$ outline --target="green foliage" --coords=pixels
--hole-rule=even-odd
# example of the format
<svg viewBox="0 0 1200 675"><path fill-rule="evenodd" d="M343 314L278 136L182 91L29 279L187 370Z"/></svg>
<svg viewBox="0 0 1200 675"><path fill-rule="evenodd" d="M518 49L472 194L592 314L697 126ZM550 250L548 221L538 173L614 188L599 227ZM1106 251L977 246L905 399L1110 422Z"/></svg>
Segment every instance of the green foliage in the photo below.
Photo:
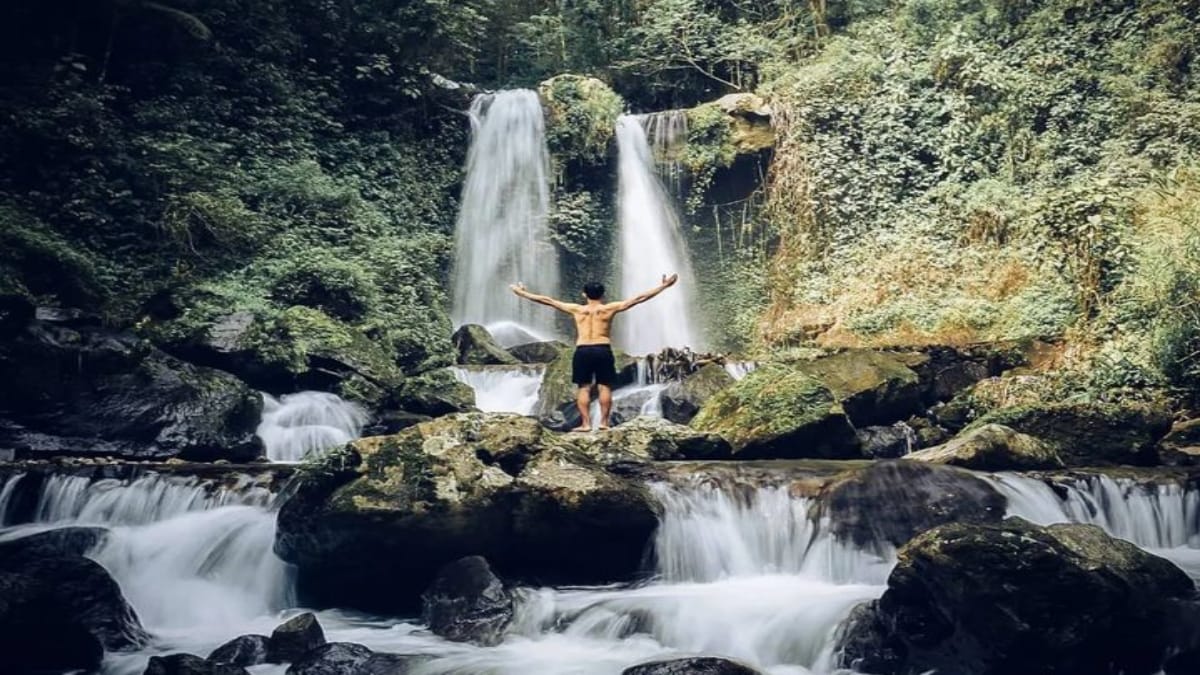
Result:
<svg viewBox="0 0 1200 675"><path fill-rule="evenodd" d="M737 383L715 394L703 407L690 424L696 429L720 433L736 446L741 445L752 439L771 438L819 421L840 410L831 393L819 380L788 367L776 364L767 364L753 371Z"/></svg>
<svg viewBox="0 0 1200 675"><path fill-rule="evenodd" d="M624 106L622 99L606 84L597 79L568 74L557 76L540 84L538 90L547 111L547 144L554 156L564 161L577 159L594 163L602 161L607 154L609 143L613 136L616 120Z"/></svg>
<svg viewBox="0 0 1200 675"><path fill-rule="evenodd" d="M688 133L687 142L678 160L689 172L691 181L687 203L688 212L695 213L699 209L718 169L730 166L738 153L732 143L732 121L729 115L714 104L706 104L689 109L687 116Z"/></svg>

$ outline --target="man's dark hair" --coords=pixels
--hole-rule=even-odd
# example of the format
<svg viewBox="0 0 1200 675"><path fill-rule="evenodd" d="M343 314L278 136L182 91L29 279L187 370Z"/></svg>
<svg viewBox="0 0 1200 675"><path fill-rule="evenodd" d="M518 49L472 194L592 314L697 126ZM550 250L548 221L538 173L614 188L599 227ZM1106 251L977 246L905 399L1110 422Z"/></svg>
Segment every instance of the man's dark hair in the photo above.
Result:
<svg viewBox="0 0 1200 675"><path fill-rule="evenodd" d="M590 299L597 300L603 297L605 290L604 285L598 282L589 282L584 285L583 290L584 294Z"/></svg>

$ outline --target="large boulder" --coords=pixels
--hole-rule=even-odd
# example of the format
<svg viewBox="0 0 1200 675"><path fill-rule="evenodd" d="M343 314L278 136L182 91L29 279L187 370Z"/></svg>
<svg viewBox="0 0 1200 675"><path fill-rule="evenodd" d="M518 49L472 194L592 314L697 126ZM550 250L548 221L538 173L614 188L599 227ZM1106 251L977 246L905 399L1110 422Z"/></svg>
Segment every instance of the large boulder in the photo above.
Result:
<svg viewBox="0 0 1200 675"><path fill-rule="evenodd" d="M5 386L0 387L0 409L7 422L0 425L0 447L15 448L18 458L68 454L107 455L141 459L177 457L197 461L217 460L248 461L261 455L261 444L254 434L261 412L261 396L234 377L216 370L189 365L130 335L93 328L34 321L13 339L0 342L0 369L7 373Z"/></svg>
<svg viewBox="0 0 1200 675"><path fill-rule="evenodd" d="M819 516L828 517L833 533L861 548L883 548L902 545L917 534L937 525L953 522L998 522L1004 515L1007 503L1004 497L990 484L967 471L945 466L900 460L884 460L845 473L823 486L818 495Z"/></svg>
<svg viewBox="0 0 1200 675"><path fill-rule="evenodd" d="M975 428L988 424L999 424L1046 442L1068 466L1123 465L1153 465L1158 463L1157 443L1171 428L1171 416L1167 410L1135 403L1040 403L1002 408L989 412L971 426Z"/></svg>
<svg viewBox="0 0 1200 675"><path fill-rule="evenodd" d="M1052 446L1042 441L999 424L986 424L969 429L945 444L921 450L907 455L906 459L959 466L980 471L1008 471L1054 469L1063 468L1064 464Z"/></svg>
<svg viewBox="0 0 1200 675"><path fill-rule="evenodd" d="M760 671L728 659L715 657L690 657L669 660L655 661L637 665L624 670L621 675L761 675Z"/></svg>
<svg viewBox="0 0 1200 675"><path fill-rule="evenodd" d="M521 344L507 349L509 353L523 363L532 364L544 364L552 362L556 359L565 351L571 349L567 344L556 340Z"/></svg>
<svg viewBox="0 0 1200 675"><path fill-rule="evenodd" d="M461 365L514 365L522 362L518 358L507 351L497 344L485 327L475 324L465 324L454 332L451 339L456 355L455 362Z"/></svg>
<svg viewBox="0 0 1200 675"><path fill-rule="evenodd" d="M538 400L534 409L534 416L542 420L548 426L555 429L564 430L578 426L580 419L575 406L575 399L578 387L571 381L571 371L574 348L569 348L547 365L538 394ZM637 360L619 351L614 351L617 374L614 388L632 384L637 380Z"/></svg>
<svg viewBox="0 0 1200 675"><path fill-rule="evenodd" d="M661 394L662 415L667 419L680 424L688 424L696 415L706 401L719 392L733 385L736 381L722 366L715 363L707 363L681 381L671 383Z"/></svg>
<svg viewBox="0 0 1200 675"><path fill-rule="evenodd" d="M867 350L852 350L794 364L795 369L820 381L830 390L854 426L866 426L888 424L920 412L923 408L923 387L918 375L910 366L922 364L928 358L918 353L898 353Z"/></svg>
<svg viewBox="0 0 1200 675"><path fill-rule="evenodd" d="M869 426L856 429L856 434L862 454L866 457L878 459L894 459L908 454L919 441L916 431L904 423L900 422L892 425L884 426Z"/></svg>
<svg viewBox="0 0 1200 675"><path fill-rule="evenodd" d="M449 369L436 369L406 379L399 392L397 399L398 405L409 413L434 417L447 414L472 410L475 405L475 392L471 387L457 380Z"/></svg>
<svg viewBox="0 0 1200 675"><path fill-rule="evenodd" d="M7 663L19 672L49 670L96 669L105 650L129 650L143 645L149 639L132 608L123 597L118 586L103 567L91 560L77 555L57 555L47 558L33 546L16 551L10 549L0 560L0 651Z"/></svg>
<svg viewBox="0 0 1200 675"><path fill-rule="evenodd" d="M690 424L693 428L723 435L732 445L737 458L851 458L859 456L854 430L832 392L820 381L807 374L785 366L772 364L760 366L734 385L719 392L708 400Z"/></svg>
<svg viewBox="0 0 1200 675"><path fill-rule="evenodd" d="M453 641L470 642L485 645L496 644L513 617L513 599L499 578L495 576L485 559L479 556L468 556L442 567L432 585L422 595L422 616L432 632Z"/></svg>
<svg viewBox="0 0 1200 675"><path fill-rule="evenodd" d="M694 429L659 418L639 417L600 433L574 433L555 439L558 444L578 451L604 464L629 460L640 461L652 460L709 459L728 459L733 452L729 442L719 435Z"/></svg>
<svg viewBox="0 0 1200 675"><path fill-rule="evenodd" d="M999 523L953 523L924 532L902 548L883 597L854 612L842 640L844 664L857 670L885 675L913 675L926 672L996 675L1012 673L1054 673L1060 675L1093 675L1100 672L1145 675L1159 671L1166 656L1176 648L1167 637L1171 604L1191 597L1196 592L1190 578L1173 564L1088 525L1058 525L1043 529L1014 517Z"/></svg>
<svg viewBox="0 0 1200 675"><path fill-rule="evenodd" d="M309 611L293 617L275 628L267 642L266 661L272 663L284 663L296 661L305 654L326 644L326 640L323 630L314 614Z"/></svg>
<svg viewBox="0 0 1200 675"><path fill-rule="evenodd" d="M45 558L83 556L99 546L107 539L109 532L105 527L73 526L43 531L15 539L0 542L0 567L15 565L21 558Z"/></svg>
<svg viewBox="0 0 1200 675"><path fill-rule="evenodd" d="M517 415L468 413L437 418L391 436L360 439L297 478L294 494L280 509L275 550L282 558L298 566L300 592L305 602L387 612L410 611L442 565L469 555L484 555L504 577L543 583L599 583L628 579L635 573L656 524L656 503L645 487L610 473L595 460L558 442L562 435L545 430L535 420Z"/></svg>

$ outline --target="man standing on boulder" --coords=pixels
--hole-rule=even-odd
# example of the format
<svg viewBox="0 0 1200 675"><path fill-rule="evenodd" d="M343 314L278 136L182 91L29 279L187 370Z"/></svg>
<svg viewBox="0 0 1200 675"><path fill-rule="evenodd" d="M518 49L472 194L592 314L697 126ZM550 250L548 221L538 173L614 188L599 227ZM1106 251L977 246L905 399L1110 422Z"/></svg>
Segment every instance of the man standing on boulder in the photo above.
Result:
<svg viewBox="0 0 1200 675"><path fill-rule="evenodd" d="M576 404L581 417L581 425L571 431L581 432L588 431L592 428L589 411L591 386L593 379L598 387L601 417L600 430L608 429L612 402L612 385L616 376L614 356L611 347L611 325L615 315L649 300L677 282L678 274L664 275L659 286L622 301L609 303L603 301L605 289L600 282L588 282L583 288L586 304L568 303L527 291L522 283L509 286L517 296L557 309L572 316L577 332L576 347L572 362L572 380L577 386Z"/></svg>

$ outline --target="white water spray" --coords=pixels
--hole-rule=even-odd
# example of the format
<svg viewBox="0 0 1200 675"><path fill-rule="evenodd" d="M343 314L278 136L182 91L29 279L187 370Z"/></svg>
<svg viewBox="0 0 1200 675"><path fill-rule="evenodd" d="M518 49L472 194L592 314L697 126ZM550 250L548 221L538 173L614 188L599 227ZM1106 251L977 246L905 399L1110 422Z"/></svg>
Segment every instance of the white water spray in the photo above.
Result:
<svg viewBox="0 0 1200 675"><path fill-rule="evenodd" d="M331 393L306 391L275 398L265 394L262 418L256 433L262 439L268 459L274 462L299 462L313 454L323 452L358 438L367 419L367 414L362 408Z"/></svg>
<svg viewBox="0 0 1200 675"><path fill-rule="evenodd" d="M657 173L672 196L677 198L682 194L684 168L678 157L686 146L688 136L687 111L682 109L663 111L635 116L643 127L648 138Z"/></svg>
<svg viewBox="0 0 1200 675"><path fill-rule="evenodd" d="M452 367L451 371L457 380L471 386L476 395L476 407L485 412L506 412L524 415L531 415L536 407L540 385L545 369L543 365L523 365L519 366L492 366Z"/></svg>
<svg viewBox="0 0 1200 675"><path fill-rule="evenodd" d="M537 293L556 295L559 284L558 258L549 238L547 220L549 201L549 160L545 141L543 113L537 94L530 90L515 90L477 96L471 104L472 136L457 224L452 315L455 324L473 323L488 325L513 320L539 334L553 334L553 314L517 297L507 287L514 282L522 282Z"/></svg>
<svg viewBox="0 0 1200 675"><path fill-rule="evenodd" d="M617 319L618 344L627 352L637 354L655 353L667 347L703 349L697 321L693 321L694 304L690 301L694 290L694 277L676 213L656 176L645 132L634 116L624 115L617 119L616 131L619 153L619 178L618 201L620 220L620 293L626 297L651 289L659 284L664 274L678 273L680 282L653 300L653 307L636 307Z"/></svg>

